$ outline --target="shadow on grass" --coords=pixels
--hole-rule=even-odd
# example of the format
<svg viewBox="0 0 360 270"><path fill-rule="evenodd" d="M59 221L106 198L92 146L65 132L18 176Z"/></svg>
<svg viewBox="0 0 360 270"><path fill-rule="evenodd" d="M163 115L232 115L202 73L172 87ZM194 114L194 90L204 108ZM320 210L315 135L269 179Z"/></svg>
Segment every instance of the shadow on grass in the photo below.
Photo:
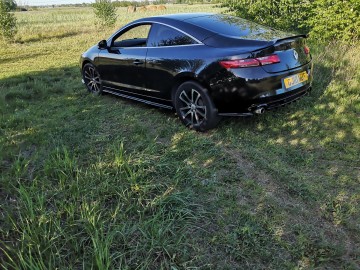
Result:
<svg viewBox="0 0 360 270"><path fill-rule="evenodd" d="M99 97L89 94L81 82L81 76L78 66L64 68L52 69L46 71L29 73L0 80L0 96L1 128L2 144L1 144L3 164L7 164L9 159L13 161L19 153L34 145L51 145L55 147L62 145L70 149L92 149L91 143L95 140L95 148L100 144L109 143L109 139L124 133L133 132L133 128L142 134L147 133L146 129L149 128L145 115L164 114L165 118L162 122L167 121L171 117L171 122L177 120L173 112L154 108L153 107L108 95ZM121 115L125 119L126 125L121 122L117 123L117 115ZM92 134L92 132L99 132L99 134ZM105 136L100 134L106 132ZM106 126L102 126L109 122Z"/></svg>
<svg viewBox="0 0 360 270"><path fill-rule="evenodd" d="M224 142L228 143L240 136L248 136L249 145L265 148L279 156L281 162L289 163L291 166L310 165L320 161L321 165L348 166L355 166L352 159L356 154L357 129L358 121L356 115L355 103L345 104L338 104L340 93L334 85L329 91L329 85L333 78L333 70L323 65L315 65L315 74L314 89L310 96L302 99L296 104L274 111L269 112L263 116L246 118L231 118L224 120L218 129L211 132L222 137L225 132ZM86 92L80 81L80 73L77 66L60 69L53 69L38 73L33 73L6 79L0 81L2 104L1 111L9 117L6 121L12 128L19 129L23 122L23 128L28 127L28 123L36 121L26 112L27 106L33 102L43 105L41 113L47 115L46 121L52 120L62 122L58 115L72 118L71 122L76 122L76 114L66 114L66 106L72 105L74 110L82 108L90 115L94 115L103 106L111 107L115 104L119 103L126 108L125 112L116 110L119 114L126 114L128 110L130 115L123 115L129 120L124 128L126 130L133 126L145 133L149 132L155 135L158 123L147 123L146 113L158 114L154 119L165 118L159 122L169 121L178 125L177 132L182 129L181 124L174 115L173 111L154 109L149 106L111 96L106 96L100 99L94 97L85 99L89 106L93 100L98 105L85 109L81 107L81 98L87 96ZM174 127L169 128L168 133L164 125L162 132L169 142L174 135L171 131ZM106 120L106 114L103 115L105 121L115 120L112 111L105 111L110 114ZM71 143L70 148L82 139L67 141ZM315 190L307 194L311 197L317 197ZM46 107L47 103L52 104L54 108ZM56 100L56 104L51 103L46 100ZM301 186L295 188L299 188L298 192L303 192ZM266 162L266 153L262 162ZM280 152L287 150L287 155ZM354 93L354 89L346 88ZM111 130L107 127L109 135ZM345 97L347 93L342 93ZM39 113L35 108L35 113ZM249 148L249 153L253 152ZM53 128L61 128L57 126Z"/></svg>
<svg viewBox="0 0 360 270"><path fill-rule="evenodd" d="M1 90L1 172L4 177L0 181L1 205L6 205L3 209L6 214L0 216L0 238L7 246L3 248L11 257L1 261L1 265L8 269L42 265L47 268L54 266L76 268L80 265L90 268L106 269L107 264L119 269L140 267L144 269L168 269L190 259L187 254L187 241L184 236L201 214L193 202L191 193L177 188L177 178L182 179L181 174L174 172L177 166L164 175L152 175L158 159L165 147L157 149L156 137L169 130L165 126L166 118L159 114L159 110L139 106L114 97L99 97L88 94L80 81L78 67L60 68L0 80ZM151 127L155 123L164 126L163 130ZM31 248L33 242L41 252ZM20 237L26 239L18 246ZM40 216L46 217L43 223ZM17 221L12 223L9 217Z"/></svg>
<svg viewBox="0 0 360 270"><path fill-rule="evenodd" d="M360 70L355 60L351 60L354 49L349 48L334 56L330 47L327 54L320 54L323 59L316 58L313 93L292 105L269 113L259 117L238 121L228 120L223 123L214 137L228 148L228 153L239 165L254 188L267 191L259 200L258 208L268 204L276 208L277 200L282 203L285 218L282 223L289 236L297 238L298 229L309 238L312 251L306 254L302 254L303 247L299 246L297 252L304 255L298 261L309 260L311 266L326 265L326 260L333 260L334 265L346 262L350 268L357 264L360 241L358 227L360 220L359 206L360 200L358 195L360 191L358 183L360 175L359 160L359 149L360 127L359 108ZM307 210L298 212L297 216L292 213L299 205ZM329 254L315 254L322 251L321 245ZM319 246L312 241L317 238L320 244ZM336 251L335 245L341 247L342 251ZM318 259L324 255L324 263ZM295 224L299 225L297 230Z"/></svg>
<svg viewBox="0 0 360 270"><path fill-rule="evenodd" d="M137 260L145 262L144 268L208 265L214 269L225 267L231 269L252 266L256 268L272 268L297 267L301 261L310 267L323 266L333 268L354 259L351 252L345 257L343 249L348 249L359 244L356 223L350 219L358 219L355 172L357 145L357 124L354 103L348 102L346 96L356 91L349 86L339 97L341 82L334 82L334 70L322 64L315 66L314 93L291 106L257 117L243 119L229 118L216 129L206 134L197 133L184 128L173 112L159 109L111 96L96 97L88 94L82 84L78 67L74 66L8 78L0 81L0 143L1 173L5 176L1 183L2 204L10 205L7 211L22 209L18 204L25 204L24 199L16 201L18 184L25 186L32 202L40 204L32 222L46 215L52 216L55 226L50 228L61 235L59 242L53 243L41 236L46 229L46 221L27 233L37 239L42 239L41 246L54 248L64 256L53 260L60 265L70 261L75 268L81 264L69 251L80 254L86 263L93 249L91 243L105 245L104 251L119 255L115 250L123 251L125 261L115 262L117 269L124 265L134 268ZM115 237L116 241L100 238L116 228L123 234ZM104 218L107 224L123 224L121 228L101 223L89 226L91 219ZM163 200L171 200L167 205L161 205L162 213L149 206ZM263 186L256 171L263 171L270 183ZM345 234L339 234L334 222L344 225ZM228 149L242 155L243 160L236 160ZM116 213L126 213L111 223L111 216ZM55 228L65 227L64 232L73 237L67 238ZM236 161L248 162L247 172ZM349 247L344 248L343 235L348 237ZM198 205L213 215L205 214L193 205ZM7 222L3 232L11 231L11 225ZM280 198L283 204L271 197L271 192ZM179 220L181 226L171 223L168 219ZM191 218L200 215L201 220L194 222ZM185 218L174 218L172 211ZM279 194L270 189L275 187L280 189ZM46 253L48 257L53 256L50 248ZM346 197L337 197L343 190ZM23 211L24 218L30 214Z"/></svg>
<svg viewBox="0 0 360 270"><path fill-rule="evenodd" d="M25 38L17 40L15 42L20 44L38 42L43 41L49 39L59 39L76 36L80 34L82 32L80 31L67 31L69 32L55 33L40 33L36 35L38 36L32 36L30 35Z"/></svg>
<svg viewBox="0 0 360 270"><path fill-rule="evenodd" d="M2 64L13 62L16 62L20 60L29 60L35 58L39 56L42 56L46 54L44 53L32 53L25 55L23 54L16 56L4 58L1 60Z"/></svg>
<svg viewBox="0 0 360 270"><path fill-rule="evenodd" d="M234 125L234 121L227 121L220 128L227 130L227 135L233 137L235 133L243 134L246 143L239 143L242 153L246 156L254 156L260 166L267 169L285 185L290 194L301 197L305 200L323 202L330 198L334 199L342 193L348 198L354 197L354 189L358 190L356 181L359 177L359 147L358 143L359 139L360 125L357 104L360 80L348 79L349 74L341 70L317 63L315 67L313 90L310 95L289 106L253 119L245 119ZM348 61L344 58L341 65L348 66ZM352 199L353 203L358 204L357 199ZM349 70L350 76L356 75ZM346 216L341 222L346 222ZM259 152L250 148L255 147Z"/></svg>

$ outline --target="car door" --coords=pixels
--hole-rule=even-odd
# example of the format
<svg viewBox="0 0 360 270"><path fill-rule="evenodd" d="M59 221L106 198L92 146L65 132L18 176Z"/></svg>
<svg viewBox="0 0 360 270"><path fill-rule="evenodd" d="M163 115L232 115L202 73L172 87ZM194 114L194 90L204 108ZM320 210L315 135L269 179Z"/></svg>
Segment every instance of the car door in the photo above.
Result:
<svg viewBox="0 0 360 270"><path fill-rule="evenodd" d="M158 92L154 92L154 96L167 100L171 99L171 91L174 84L174 78L181 73L195 73L203 64L200 45L202 45L199 41L191 37L185 33L179 30L164 24L154 23L149 34L148 41L148 49L146 61L147 63L147 84L147 88Z"/></svg>
<svg viewBox="0 0 360 270"><path fill-rule="evenodd" d="M140 24L130 26L126 29L122 30L111 39L109 47L100 51L98 61L98 67L104 90L117 91L123 92L125 94L131 94L146 95L146 62L147 46L146 48L147 38L152 24Z"/></svg>

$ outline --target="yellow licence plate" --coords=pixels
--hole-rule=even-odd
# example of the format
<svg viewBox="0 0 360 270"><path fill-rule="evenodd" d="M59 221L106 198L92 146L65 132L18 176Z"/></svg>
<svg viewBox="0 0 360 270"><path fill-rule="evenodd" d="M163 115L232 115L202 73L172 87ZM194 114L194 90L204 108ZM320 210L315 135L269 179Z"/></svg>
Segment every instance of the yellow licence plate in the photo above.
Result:
<svg viewBox="0 0 360 270"><path fill-rule="evenodd" d="M290 76L284 79L284 84L286 89L294 86L308 80L308 75L306 71L303 71L303 72Z"/></svg>

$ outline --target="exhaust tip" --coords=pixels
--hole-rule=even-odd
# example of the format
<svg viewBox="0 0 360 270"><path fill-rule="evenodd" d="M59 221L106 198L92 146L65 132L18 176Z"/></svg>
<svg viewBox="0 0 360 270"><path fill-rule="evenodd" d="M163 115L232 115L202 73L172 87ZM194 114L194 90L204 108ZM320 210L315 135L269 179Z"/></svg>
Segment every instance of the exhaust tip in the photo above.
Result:
<svg viewBox="0 0 360 270"><path fill-rule="evenodd" d="M265 111L264 107L260 107L256 109L255 108L254 113L259 114L263 114Z"/></svg>

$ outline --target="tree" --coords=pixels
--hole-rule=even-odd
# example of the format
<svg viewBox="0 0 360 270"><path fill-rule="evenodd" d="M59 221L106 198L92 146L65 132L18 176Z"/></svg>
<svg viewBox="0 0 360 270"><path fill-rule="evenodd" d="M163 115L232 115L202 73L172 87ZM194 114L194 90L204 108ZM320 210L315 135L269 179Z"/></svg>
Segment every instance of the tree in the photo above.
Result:
<svg viewBox="0 0 360 270"><path fill-rule="evenodd" d="M95 16L97 17L99 26L102 27L110 27L114 26L117 17L116 13L116 9L114 5L111 2L111 0L96 0L96 1L93 5Z"/></svg>
<svg viewBox="0 0 360 270"><path fill-rule="evenodd" d="M8 3L10 1L4 0L0 0L0 25L1 29L0 30L0 34L4 39L8 40L12 40L17 32L17 28L16 19L13 13L10 13L11 7Z"/></svg>
<svg viewBox="0 0 360 270"><path fill-rule="evenodd" d="M17 5L15 1L11 0L1 0L4 4L5 5L7 10L10 11L15 11L17 7Z"/></svg>

